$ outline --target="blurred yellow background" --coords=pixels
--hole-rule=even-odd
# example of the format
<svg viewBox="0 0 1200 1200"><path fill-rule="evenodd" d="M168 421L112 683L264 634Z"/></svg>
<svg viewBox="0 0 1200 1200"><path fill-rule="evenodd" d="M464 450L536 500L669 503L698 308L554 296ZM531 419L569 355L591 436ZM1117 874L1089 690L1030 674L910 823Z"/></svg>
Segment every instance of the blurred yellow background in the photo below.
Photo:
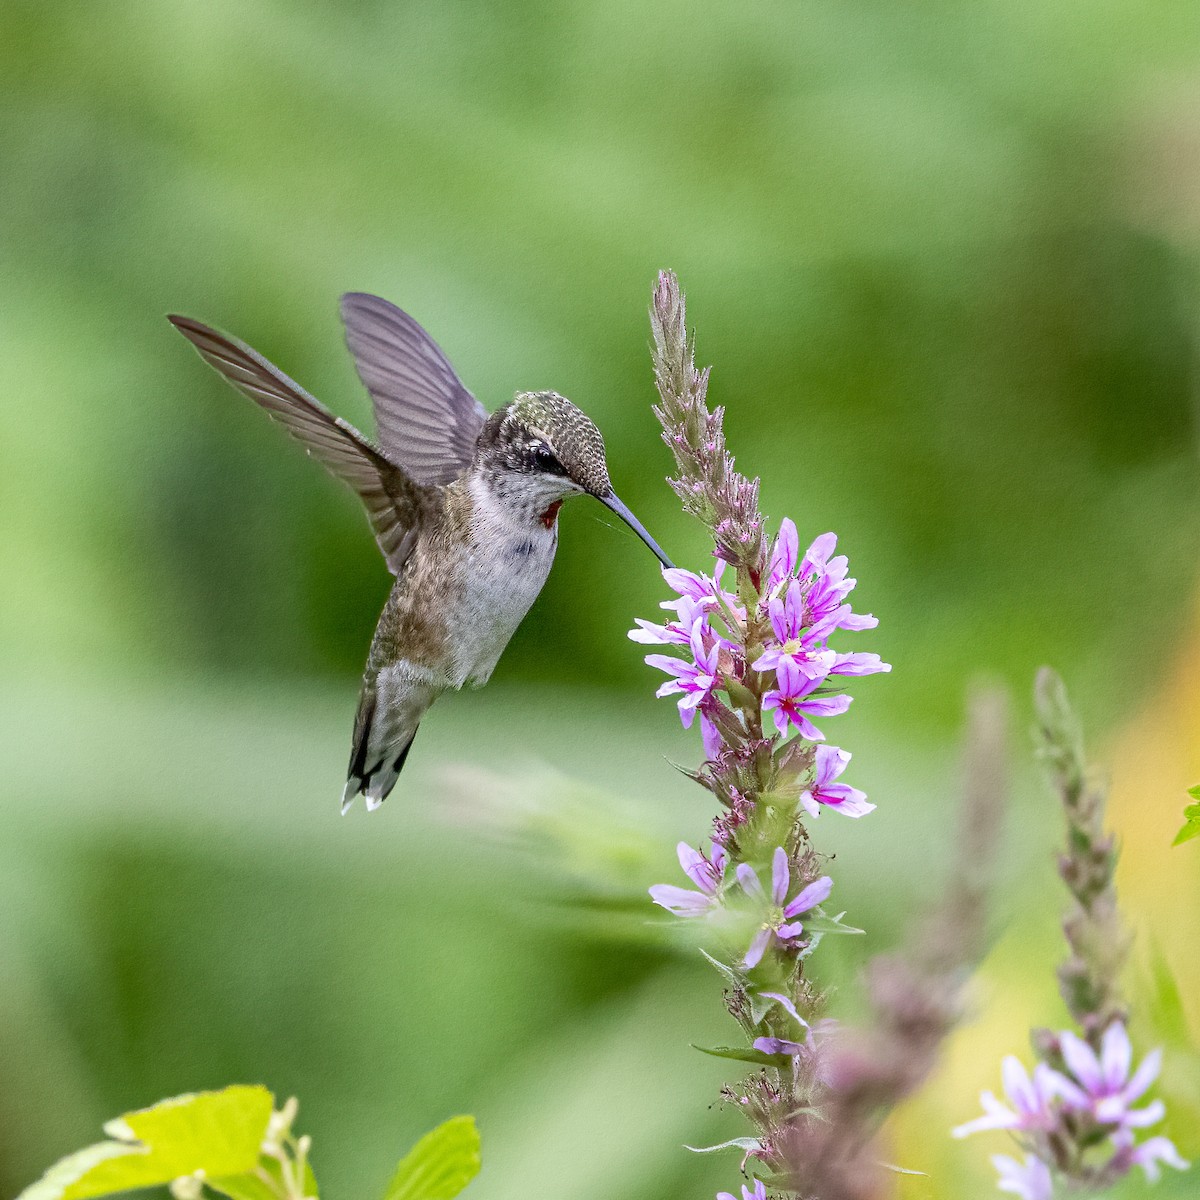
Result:
<svg viewBox="0 0 1200 1200"><path fill-rule="evenodd" d="M979 677L1013 689L1017 770L990 956L944 1072L893 1131L892 1159L932 1174L898 1183L901 1196L948 1200L991 1190L986 1159L1004 1138L953 1144L941 1130L970 1116L1031 1023L1058 1023L1054 809L1027 761L1028 688L1040 662L1060 668L1116 781L1113 821L1128 850L1120 882L1139 938L1130 975L1139 1047L1167 1042L1171 1131L1186 1156L1200 1157L1195 932L1200 846L1168 849L1190 784L1200 780L1200 637L1196 636L1200 25L1185 1L950 0L913 4L384 3L8 0L0 9L0 412L0 1194L11 1195L118 1112L188 1089L254 1080L299 1097L326 1195L371 1195L415 1136L454 1111L479 1114L486 1164L472 1196L684 1200L735 1185L737 1160L681 1150L743 1132L714 1102L727 1066L686 1046L729 1038L715 975L656 936L643 888L674 877L673 842L708 828L708 801L667 765L697 757L625 632L662 591L647 552L595 505L568 505L552 580L484 692L444 700L427 718L397 793L374 818L336 816L359 675L388 579L356 502L200 363L163 317L178 310L239 334L352 422L369 428L369 407L341 343L336 298L347 289L382 293L424 322L488 408L520 389L551 387L576 400L605 431L616 488L678 563L701 566L707 549L662 482L669 464L652 419L646 307L657 268L678 270L739 465L763 476L763 509L813 535L834 528L881 628L857 641L895 664L892 675L863 681L836 734L879 810L864 822L821 822L848 915L869 937L830 950L825 968L854 1012L860 963L901 936L946 860L963 696ZM532 845L481 827L533 808L547 833ZM1162 1198L1195 1194L1185 1175L1159 1185Z"/></svg>

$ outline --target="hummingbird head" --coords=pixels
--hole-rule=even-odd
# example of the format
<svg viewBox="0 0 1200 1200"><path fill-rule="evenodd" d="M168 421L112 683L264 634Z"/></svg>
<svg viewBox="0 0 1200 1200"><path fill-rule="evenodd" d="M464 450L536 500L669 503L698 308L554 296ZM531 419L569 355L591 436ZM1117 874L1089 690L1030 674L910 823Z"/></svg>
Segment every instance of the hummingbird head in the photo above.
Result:
<svg viewBox="0 0 1200 1200"><path fill-rule="evenodd" d="M507 502L525 509L531 517L552 520L561 501L574 494L590 494L619 516L668 568L671 562L616 494L609 479L603 439L595 424L574 404L554 391L518 392L513 401L492 414L480 435L476 463L493 475L498 490Z"/></svg>

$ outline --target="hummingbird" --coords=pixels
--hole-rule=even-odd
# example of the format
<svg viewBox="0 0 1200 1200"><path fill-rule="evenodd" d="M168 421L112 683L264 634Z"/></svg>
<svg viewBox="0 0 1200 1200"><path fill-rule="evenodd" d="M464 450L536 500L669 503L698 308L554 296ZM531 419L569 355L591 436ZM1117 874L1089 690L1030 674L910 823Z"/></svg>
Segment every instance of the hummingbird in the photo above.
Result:
<svg viewBox="0 0 1200 1200"><path fill-rule="evenodd" d="M378 442L372 442L245 343L186 316L167 317L212 368L266 411L361 499L380 549L394 580L370 644L355 720L342 814L361 793L369 812L379 807L395 786L426 710L444 692L487 683L504 649L539 594L550 572L558 540L557 516L565 498L589 494L622 519L668 569L671 562L612 488L603 439L595 424L573 403L554 391L520 392L490 415L461 382L443 351L414 318L379 296L348 292L339 305L349 351L373 404Z"/></svg>

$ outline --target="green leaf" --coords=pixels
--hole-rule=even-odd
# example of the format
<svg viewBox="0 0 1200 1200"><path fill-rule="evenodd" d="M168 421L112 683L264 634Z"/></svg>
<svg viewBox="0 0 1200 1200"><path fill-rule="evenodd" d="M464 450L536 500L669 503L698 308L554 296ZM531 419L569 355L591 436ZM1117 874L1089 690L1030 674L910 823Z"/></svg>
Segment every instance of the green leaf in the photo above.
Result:
<svg viewBox="0 0 1200 1200"><path fill-rule="evenodd" d="M1184 809L1185 823L1176 835L1172 843L1173 846L1177 846L1200 836L1200 805L1189 805Z"/></svg>
<svg viewBox="0 0 1200 1200"><path fill-rule="evenodd" d="M741 981L733 968L723 963L711 955L701 947L700 952L707 961L714 967L733 985L738 985Z"/></svg>
<svg viewBox="0 0 1200 1200"><path fill-rule="evenodd" d="M384 1195L384 1200L450 1200L461 1192L480 1170L480 1139L472 1116L459 1116L450 1119L422 1138L401 1162Z"/></svg>
<svg viewBox="0 0 1200 1200"><path fill-rule="evenodd" d="M1187 794L1200 802L1200 785L1196 785L1191 788L1187 789Z"/></svg>
<svg viewBox="0 0 1200 1200"><path fill-rule="evenodd" d="M843 912L832 918L819 914L803 917L802 921L805 933L836 934L845 934L856 935L865 934L864 930L846 925L842 923Z"/></svg>
<svg viewBox="0 0 1200 1200"><path fill-rule="evenodd" d="M183 1095L125 1115L105 1125L105 1130L114 1140L96 1144L59 1161L36 1183L24 1191L17 1200L80 1200L163 1184L200 1170L211 1178L245 1176L255 1169L274 1101L268 1090L258 1086L234 1086L218 1091Z"/></svg>
<svg viewBox="0 0 1200 1200"><path fill-rule="evenodd" d="M740 1061L760 1066L783 1067L789 1063L789 1056L781 1054L769 1054L751 1047L708 1047L692 1044L693 1048L712 1056Z"/></svg>
<svg viewBox="0 0 1200 1200"><path fill-rule="evenodd" d="M215 1178L205 1178L205 1186L233 1200L278 1200L278 1196L258 1174L244 1174L235 1176L226 1176ZM309 1194L316 1195L315 1191Z"/></svg>

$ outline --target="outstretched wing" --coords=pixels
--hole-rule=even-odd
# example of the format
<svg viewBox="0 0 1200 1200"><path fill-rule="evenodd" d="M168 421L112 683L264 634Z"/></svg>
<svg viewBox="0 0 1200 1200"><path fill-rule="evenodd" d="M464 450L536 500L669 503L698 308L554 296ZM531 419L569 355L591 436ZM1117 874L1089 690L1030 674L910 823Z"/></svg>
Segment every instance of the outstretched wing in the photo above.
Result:
<svg viewBox="0 0 1200 1200"><path fill-rule="evenodd" d="M340 307L348 344L358 372L373 401L379 441L384 450L419 483L429 485L450 483L469 465L487 413L459 379L444 353L413 318L384 299L361 292L343 295Z"/></svg>
<svg viewBox="0 0 1200 1200"><path fill-rule="evenodd" d="M261 406L303 444L308 452L357 492L365 504L375 536L393 574L398 573L413 546L422 491L353 427L335 415L261 355L243 343L188 317L170 315L168 319L193 345L203 358L234 386Z"/></svg>

